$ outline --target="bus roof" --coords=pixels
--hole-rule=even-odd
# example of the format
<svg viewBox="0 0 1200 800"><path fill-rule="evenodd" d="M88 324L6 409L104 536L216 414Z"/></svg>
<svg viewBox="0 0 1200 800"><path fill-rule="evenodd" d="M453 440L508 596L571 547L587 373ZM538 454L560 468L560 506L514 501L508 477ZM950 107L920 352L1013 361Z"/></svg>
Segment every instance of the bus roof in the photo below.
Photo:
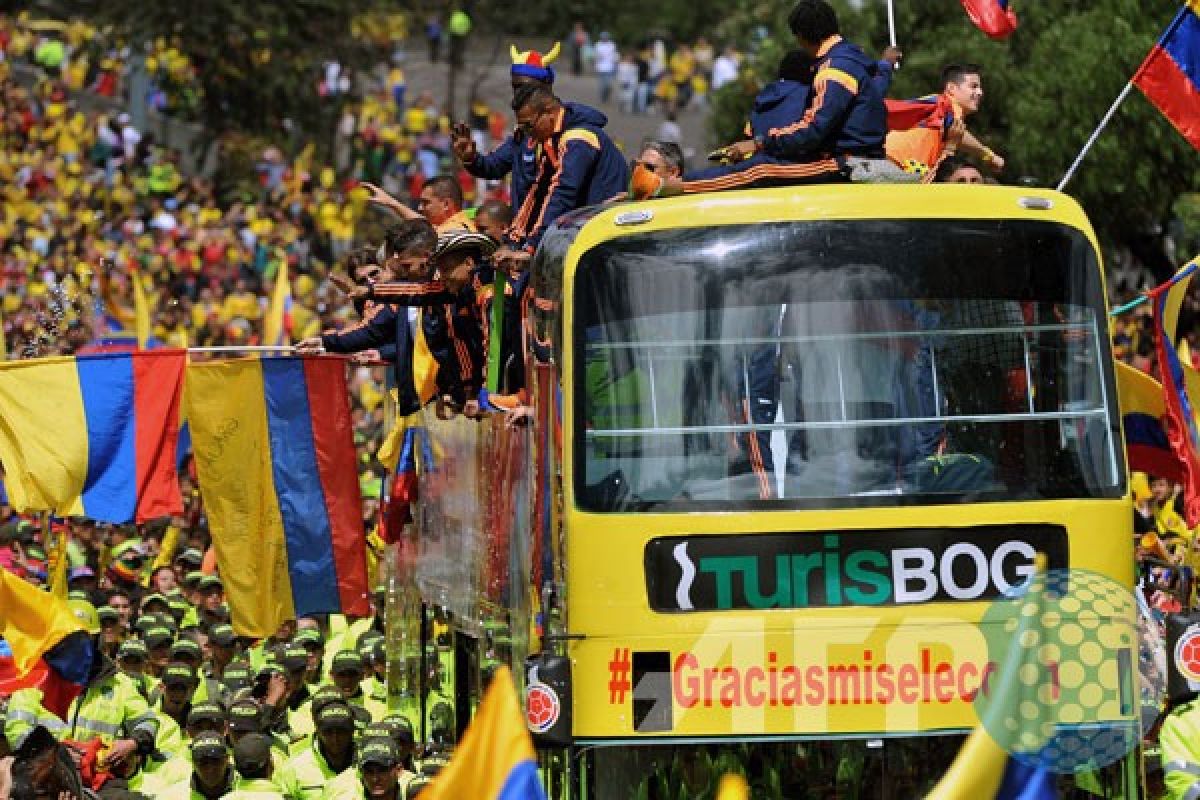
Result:
<svg viewBox="0 0 1200 800"><path fill-rule="evenodd" d="M787 221L877 219L1021 219L1054 222L1079 229L1099 251L1093 229L1082 208L1072 197L1049 189L949 184L925 185L874 185L828 184L690 195L591 208L564 218L557 224L561 228L575 228L572 249L577 255L604 241L618 237L670 229ZM573 271L573 259L567 258L566 270Z"/></svg>

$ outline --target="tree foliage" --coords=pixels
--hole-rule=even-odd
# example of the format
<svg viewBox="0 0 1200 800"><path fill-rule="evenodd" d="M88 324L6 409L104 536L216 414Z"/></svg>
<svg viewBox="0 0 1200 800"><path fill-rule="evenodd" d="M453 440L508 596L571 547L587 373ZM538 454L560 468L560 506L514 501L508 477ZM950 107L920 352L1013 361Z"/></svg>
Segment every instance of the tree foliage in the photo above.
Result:
<svg viewBox="0 0 1200 800"><path fill-rule="evenodd" d="M958 4L944 0L895 0L899 43L907 55L890 92L895 97L914 97L938 91L941 66L950 63L978 63L984 68L985 97L981 113L970 121L970 128L1009 160L1004 179L1054 187L1098 123L1179 8L1177 0L1051 0L1016 4L1021 26L1007 42L992 42L972 26ZM1195 152L1170 124L1137 90L1131 93L1067 189L1081 201L1104 239L1123 240L1166 218L1177 194L1198 188ZM884 2L877 0L858 10L840 6L843 32L870 52L878 52L888 42ZM785 21L791 0L773 0L771 34L753 63L758 85L770 77L781 53L792 44ZM736 137L752 94L735 85L718 100L718 110L731 109L714 115L714 134L724 142ZM726 24L748 30L757 20L733 18Z"/></svg>
<svg viewBox="0 0 1200 800"><path fill-rule="evenodd" d="M331 104L318 102L316 89L322 63L331 57L351 66L364 62L364 43L350 35L353 19L381 5L380 0L265 0L249 3L238 0L165 0L149 3L138 0L77 0L70 4L73 11L106 26L137 49L158 39L172 43L194 62L203 92L202 121L214 135L231 129L260 134L279 133L286 118L298 129L315 130L330 128Z"/></svg>

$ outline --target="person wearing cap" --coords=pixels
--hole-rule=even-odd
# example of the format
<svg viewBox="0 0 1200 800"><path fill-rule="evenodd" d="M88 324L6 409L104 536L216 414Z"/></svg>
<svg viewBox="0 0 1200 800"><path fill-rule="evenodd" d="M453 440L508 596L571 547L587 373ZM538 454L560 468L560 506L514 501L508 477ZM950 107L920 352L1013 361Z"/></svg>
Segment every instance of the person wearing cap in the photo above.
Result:
<svg viewBox="0 0 1200 800"><path fill-rule="evenodd" d="M191 767L190 772L181 781L170 784L156 795L162 800L215 800L225 796L234 789L235 773L230 762L229 751L222 736L212 733L204 733L193 739L189 750Z"/></svg>
<svg viewBox="0 0 1200 800"><path fill-rule="evenodd" d="M121 763L136 754L145 757L154 752L161 723L133 680L118 670L111 660L102 656L95 659L82 692L70 705L65 720L69 721L64 737L85 743L98 738L109 750L107 758L110 763Z"/></svg>
<svg viewBox="0 0 1200 800"><path fill-rule="evenodd" d="M96 575L94 570L90 566L82 565L70 569L68 573L68 589L82 591L90 597L95 593L97 586Z"/></svg>
<svg viewBox="0 0 1200 800"><path fill-rule="evenodd" d="M145 631L142 638L146 645L148 653L145 671L148 676L155 679L160 679L170 660L171 649L174 643L174 637L170 629L160 625L152 627Z"/></svg>
<svg viewBox="0 0 1200 800"><path fill-rule="evenodd" d="M233 790L224 796L229 800L280 800L284 797L273 780L274 768L271 743L269 738L259 733L248 733L236 742L233 749L234 763L241 780L237 782Z"/></svg>
<svg viewBox="0 0 1200 800"><path fill-rule="evenodd" d="M117 650L115 661L120 671L132 679L143 696L149 700L153 680L144 673L148 652L143 640L133 638L123 641Z"/></svg>
<svg viewBox="0 0 1200 800"><path fill-rule="evenodd" d="M312 732L312 721L310 709L311 694L304 680L307 663L307 655L303 648L295 646L285 646L278 655L279 663L263 667L272 671L266 696L263 698L265 714L265 729L284 740L289 755L296 753L301 748L306 736ZM260 672L257 680L262 680Z"/></svg>
<svg viewBox="0 0 1200 800"><path fill-rule="evenodd" d="M291 800L318 800L321 796L325 786L332 778L352 768L354 764L355 748L354 744L355 718L352 709L344 701L326 704L317 715L315 740L313 745L289 759L282 770L279 780L284 795Z"/></svg>
<svg viewBox="0 0 1200 800"><path fill-rule="evenodd" d="M231 700L241 699L243 693L249 691L254 683L254 674L249 664L243 661L238 661L230 664L223 671L221 681Z"/></svg>
<svg viewBox="0 0 1200 800"><path fill-rule="evenodd" d="M173 590L172 594L167 595L170 615L181 630L187 630L199 627L199 617L194 606L177 590Z"/></svg>
<svg viewBox="0 0 1200 800"><path fill-rule="evenodd" d="M197 592L199 596L199 606L201 613L206 615L215 612L224 601L223 584L219 577L215 575L205 575L200 581L197 587Z"/></svg>
<svg viewBox="0 0 1200 800"><path fill-rule="evenodd" d="M185 599L194 606L200 602L200 597L198 591L199 583L204 578L204 573L198 570L193 570L186 573L180 583Z"/></svg>
<svg viewBox="0 0 1200 800"><path fill-rule="evenodd" d="M192 739L206 733L216 733L225 738L228 732L228 716L222 705L212 702L193 703L186 720L186 733Z"/></svg>
<svg viewBox="0 0 1200 800"><path fill-rule="evenodd" d="M210 627L208 634L208 641L210 656L204 665L202 670L205 677L222 681L225 671L238 655L238 641L232 626L224 623Z"/></svg>
<svg viewBox="0 0 1200 800"><path fill-rule="evenodd" d="M362 657L356 651L346 650L336 654L331 667L331 679L347 703L364 709L372 721L379 721L387 712L386 700L382 703L367 695L361 686L365 673L365 667Z"/></svg>
<svg viewBox="0 0 1200 800"><path fill-rule="evenodd" d="M331 780L321 800L405 800L416 795L411 786L418 776L405 767L403 760L392 739L386 733L371 732L365 736L358 750L357 769L348 771Z"/></svg>
<svg viewBox="0 0 1200 800"><path fill-rule="evenodd" d="M307 654L307 664L305 676L306 683L311 686L318 685L321 681L325 641L319 629L307 628L297 632L295 643L303 647Z"/></svg>
<svg viewBox="0 0 1200 800"><path fill-rule="evenodd" d="M97 634L101 632L101 626L96 609L88 600L70 596L66 604L72 614L89 634Z"/></svg>
<svg viewBox="0 0 1200 800"><path fill-rule="evenodd" d="M164 671L161 683L161 690L154 705L156 711L175 722L181 729L186 726L187 717L192 707L191 699L196 687L196 673L194 669L181 663L172 663Z"/></svg>
<svg viewBox="0 0 1200 800"><path fill-rule="evenodd" d="M362 690L367 697L386 708L388 699L386 679L387 665L386 642L383 637L369 640L360 645L360 654L368 671L368 676L361 682Z"/></svg>
<svg viewBox="0 0 1200 800"><path fill-rule="evenodd" d="M142 615L157 613L169 614L170 610L169 602L164 594L155 592L145 596L142 600L140 611Z"/></svg>
<svg viewBox="0 0 1200 800"><path fill-rule="evenodd" d="M121 625L119 613L109 605L97 607L97 615L100 625L100 649L111 658L115 657L124 637L124 631Z"/></svg>
<svg viewBox="0 0 1200 800"><path fill-rule="evenodd" d="M479 153L468 124L459 122L452 129L452 145L455 155L468 173L477 178L488 180L501 180L511 173L512 206L514 213L520 208L537 175L537 144L523 127L517 126L509 136L491 152L485 155ZM522 86L535 84L551 88L555 79L555 72L549 65L557 58L561 47L557 42L546 54L534 50L518 51L514 45L509 48L512 64L510 70L511 86L515 93Z"/></svg>

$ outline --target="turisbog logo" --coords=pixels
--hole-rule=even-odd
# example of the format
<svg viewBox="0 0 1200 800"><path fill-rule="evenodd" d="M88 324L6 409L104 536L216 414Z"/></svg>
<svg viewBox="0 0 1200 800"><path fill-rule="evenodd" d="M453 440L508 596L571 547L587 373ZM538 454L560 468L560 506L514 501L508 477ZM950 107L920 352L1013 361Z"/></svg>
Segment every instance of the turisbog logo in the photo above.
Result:
<svg viewBox="0 0 1200 800"><path fill-rule="evenodd" d="M1036 552L1046 553L1051 568L1066 568L1067 547L1064 529L1050 525L1002 525L955 529L946 528L664 537L649 542L644 553L649 604L655 611L674 612L897 605L932 602L988 600L1002 596L1031 576Z"/></svg>

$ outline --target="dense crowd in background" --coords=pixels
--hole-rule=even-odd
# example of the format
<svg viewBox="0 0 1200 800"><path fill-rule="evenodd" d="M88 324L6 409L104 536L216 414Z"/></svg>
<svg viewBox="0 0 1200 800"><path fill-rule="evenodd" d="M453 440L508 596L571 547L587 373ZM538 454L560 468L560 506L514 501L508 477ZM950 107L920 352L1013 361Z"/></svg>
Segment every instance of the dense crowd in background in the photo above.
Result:
<svg viewBox="0 0 1200 800"><path fill-rule="evenodd" d="M131 330L131 282L139 279L150 300L154 342L168 347L261 345L272 286L285 263L291 280L290 338L310 341L324 332L355 328L359 313L330 275L366 266L361 229L379 198L374 187L410 206L436 185L435 198L453 197L446 219L472 207L506 208L514 201L508 184L462 168L462 134L428 88L408 86L401 57L360 76L333 60L313 80L319 96L346 95L328 163L320 163L312 146L291 154L269 146L258 155L256 192L233 200L219 198L211 181L184 173L179 154L163 147L122 112L86 111L70 99L78 91L119 99L127 89L130 49L103 39L85 23L51 24L22 15L0 18L0 264L4 340L9 358L84 353ZM47 582L56 557L46 546L56 535L69 534L68 571L73 606L125 678L105 678L133 690L120 714L153 721L149 744L139 741L105 765L116 788L164 797L224 796L234 783L270 782L297 799L363 796L357 774L344 786L334 777L356 762L365 781L399 782L407 798L443 765L451 733L436 669L424 719L386 713L380 595L375 616L361 621L301 620L260 643L234 637L193 473L184 462L184 514L140 529L22 518L0 506L0 566L38 585ZM598 104L635 114L655 109L665 117L656 142L638 157L644 163L663 155L681 169L676 113L704 105L712 92L739 78L744 55L702 39L668 48L664 39L619 44L604 31L593 36L581 23L563 41L566 68L596 75ZM1139 533L1158 534L1140 550L1156 610L1169 611L1188 601L1174 567L1193 564L1194 537L1177 510L1178 488L1150 475L1134 477ZM373 352L353 370L351 389L367 530L376 528L386 470L375 458L384 438L388 378ZM193 66L175 41L153 41L143 63L152 80L147 106L182 119L194 118L202 96ZM1157 372L1146 306L1112 322L1116 356L1151 375ZM512 111L474 102L465 129L477 152L486 154L512 134ZM422 29L432 59L460 57L463 21L430 16ZM1155 283L1127 252L1120 252L1109 290L1116 304ZM48 753L54 745L26 737L44 717L13 716L10 700L0 758L23 747ZM1200 302L1192 292L1180 322L1199 368ZM938 180L983 183L983 172L962 160L945 163ZM32 86L16 81L12 63L35 65L41 70ZM387 258L405 256L404 244L385 243Z"/></svg>

